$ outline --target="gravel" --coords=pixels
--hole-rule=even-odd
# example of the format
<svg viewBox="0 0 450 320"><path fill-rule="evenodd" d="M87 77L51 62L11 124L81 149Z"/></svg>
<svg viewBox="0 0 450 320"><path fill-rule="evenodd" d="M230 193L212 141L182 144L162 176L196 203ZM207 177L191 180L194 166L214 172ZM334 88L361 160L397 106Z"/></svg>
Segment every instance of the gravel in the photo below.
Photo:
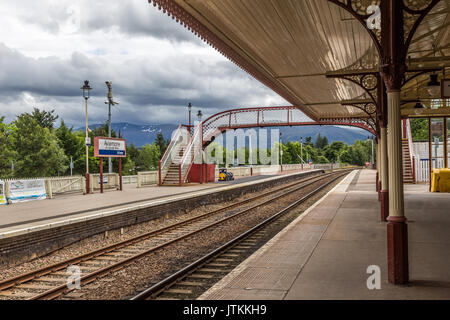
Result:
<svg viewBox="0 0 450 320"><path fill-rule="evenodd" d="M318 184L306 188L282 199L274 201L260 209L254 210L241 217L232 219L216 227L210 228L195 235L182 242L173 244L165 248L147 256L120 270L109 274L103 278L85 286L79 291L61 298L62 299L78 299L95 300L99 299L118 300L129 298L174 272L191 263L218 246L228 241L277 212L290 203L304 196L315 188ZM323 189L320 194L309 199L296 210L302 212L332 187Z"/></svg>

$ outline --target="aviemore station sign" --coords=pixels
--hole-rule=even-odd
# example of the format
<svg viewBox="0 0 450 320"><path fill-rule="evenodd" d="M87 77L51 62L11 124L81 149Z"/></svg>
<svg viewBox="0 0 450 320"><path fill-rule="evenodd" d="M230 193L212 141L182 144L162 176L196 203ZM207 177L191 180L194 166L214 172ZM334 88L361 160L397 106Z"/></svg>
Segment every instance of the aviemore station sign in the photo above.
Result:
<svg viewBox="0 0 450 320"><path fill-rule="evenodd" d="M122 158L126 158L127 155L126 150L126 140L119 138L95 137L94 144L94 156L100 158L100 189L103 194L103 186L104 182L103 177L103 158L108 157L119 158L119 190L121 191L123 190L122 183Z"/></svg>
<svg viewBox="0 0 450 320"><path fill-rule="evenodd" d="M111 157L126 158L126 140L124 139L117 138L95 137L94 144L94 157Z"/></svg>

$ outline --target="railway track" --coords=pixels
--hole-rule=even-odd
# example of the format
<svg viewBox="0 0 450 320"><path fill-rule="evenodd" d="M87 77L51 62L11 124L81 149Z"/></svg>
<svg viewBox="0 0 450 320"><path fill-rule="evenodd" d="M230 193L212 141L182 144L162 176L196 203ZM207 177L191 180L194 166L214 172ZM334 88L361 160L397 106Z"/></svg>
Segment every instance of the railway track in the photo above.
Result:
<svg viewBox="0 0 450 320"><path fill-rule="evenodd" d="M327 174L301 180L279 187L253 197L232 204L220 209L188 219L183 221L139 236L131 239L114 244L38 270L33 271L5 281L0 282L0 299L27 299L31 300L44 299L55 299L71 291L67 286L68 275L65 269L70 266L78 266L82 273L80 281L82 286L90 283L101 277L118 270L148 255L201 232L255 211L267 204L319 182L330 178L333 174Z"/></svg>
<svg viewBox="0 0 450 320"><path fill-rule="evenodd" d="M180 270L179 270L130 299L133 300L168 299L194 299L211 287L215 283L222 278L241 262L259 248L262 244L267 242L272 236L280 231L289 223L296 218L296 214L287 218L288 213L301 204L341 177L345 176L349 172L341 173L336 174L327 182L321 185L299 199L293 202L280 211L216 249L206 254L194 262Z"/></svg>

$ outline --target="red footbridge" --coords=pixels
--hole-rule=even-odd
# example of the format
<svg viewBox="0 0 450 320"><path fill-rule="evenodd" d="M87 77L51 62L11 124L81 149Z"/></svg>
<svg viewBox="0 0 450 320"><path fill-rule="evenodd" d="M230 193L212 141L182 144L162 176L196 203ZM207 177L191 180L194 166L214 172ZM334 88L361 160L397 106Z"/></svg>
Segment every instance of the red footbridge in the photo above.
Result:
<svg viewBox="0 0 450 320"><path fill-rule="evenodd" d="M160 178L159 185L181 185L185 183L195 159L202 150L219 135L228 130L250 128L254 128L292 126L335 125L357 127L365 130L376 136L376 123L369 118L324 118L317 121L312 120L295 106L278 106L276 107L267 107L234 109L218 113L208 118L195 126L180 125L176 132L173 135L167 150L159 164Z"/></svg>

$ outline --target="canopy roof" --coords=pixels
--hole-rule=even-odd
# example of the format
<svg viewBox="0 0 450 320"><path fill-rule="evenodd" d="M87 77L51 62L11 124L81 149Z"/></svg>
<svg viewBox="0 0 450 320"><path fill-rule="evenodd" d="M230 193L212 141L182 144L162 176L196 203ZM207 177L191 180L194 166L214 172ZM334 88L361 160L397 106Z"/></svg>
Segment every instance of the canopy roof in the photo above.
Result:
<svg viewBox="0 0 450 320"><path fill-rule="evenodd" d="M349 100L354 101L366 100L370 97L362 88L352 82L335 78L327 78L325 74L349 68L379 71L379 58L377 50L367 30L353 16L337 5L324 0L153 0L167 9L175 2L186 11L175 10L171 12L177 17L234 62L296 106L313 119L340 117L367 117L366 113L353 106L342 105L343 101ZM439 68L450 65L450 0L441 0L420 25L412 41L409 54L409 66L410 70L424 67ZM428 84L429 75L423 74L406 84L402 97L410 101L404 108L409 109L419 95L426 102L429 97L423 87ZM200 27L186 16L185 12L189 13L195 21L202 23ZM359 3L372 3L372 1L360 0Z"/></svg>

